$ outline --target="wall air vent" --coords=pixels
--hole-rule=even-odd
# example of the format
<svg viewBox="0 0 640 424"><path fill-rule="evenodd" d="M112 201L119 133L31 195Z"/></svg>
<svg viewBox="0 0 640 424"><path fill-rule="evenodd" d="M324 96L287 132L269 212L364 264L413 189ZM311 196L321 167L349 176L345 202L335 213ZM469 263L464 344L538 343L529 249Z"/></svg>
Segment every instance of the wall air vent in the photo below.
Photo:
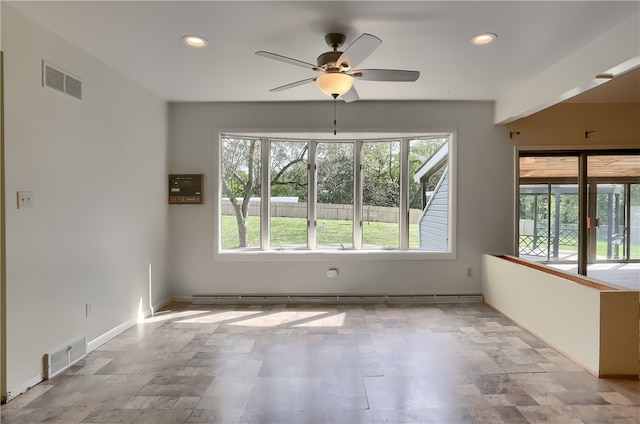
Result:
<svg viewBox="0 0 640 424"><path fill-rule="evenodd" d="M51 88L59 92L64 93L80 100L82 99L82 81L76 77L71 75L65 71L50 64L44 61L43 62L43 86Z"/></svg>
<svg viewBox="0 0 640 424"><path fill-rule="evenodd" d="M49 379L61 372L82 358L86 355L86 345L85 336L77 340L54 352L45 354L44 359L44 378Z"/></svg>
<svg viewBox="0 0 640 424"><path fill-rule="evenodd" d="M65 75L65 93L80 100L82 99L82 84L80 80L73 77L69 75Z"/></svg>

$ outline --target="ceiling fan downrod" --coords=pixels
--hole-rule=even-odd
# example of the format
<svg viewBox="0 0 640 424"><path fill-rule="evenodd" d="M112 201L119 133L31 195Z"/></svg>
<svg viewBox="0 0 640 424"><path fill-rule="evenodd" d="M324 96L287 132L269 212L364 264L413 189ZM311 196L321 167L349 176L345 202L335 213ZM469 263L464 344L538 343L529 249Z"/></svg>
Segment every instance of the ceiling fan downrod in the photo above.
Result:
<svg viewBox="0 0 640 424"><path fill-rule="evenodd" d="M346 39L346 35L339 33L330 33L325 36L325 41L327 45L335 51L343 45Z"/></svg>
<svg viewBox="0 0 640 424"><path fill-rule="evenodd" d="M317 63L318 67L323 69L326 71L340 71L340 66L337 62L343 52L338 50L344 43L346 39L345 35L338 33L330 33L325 36L325 41L328 46L334 50L321 53L317 58Z"/></svg>

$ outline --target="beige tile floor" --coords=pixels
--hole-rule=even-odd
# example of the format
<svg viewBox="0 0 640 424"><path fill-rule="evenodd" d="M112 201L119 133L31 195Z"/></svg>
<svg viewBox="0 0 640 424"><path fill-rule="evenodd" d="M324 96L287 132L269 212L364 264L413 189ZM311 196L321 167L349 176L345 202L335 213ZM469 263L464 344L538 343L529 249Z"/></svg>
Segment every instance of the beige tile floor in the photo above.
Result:
<svg viewBox="0 0 640 424"><path fill-rule="evenodd" d="M72 423L420 423L472 424L531 423L640 424L640 382L636 379L598 379L511 322L482 304L446 305L272 305L202 306L176 303L100 347L64 373L29 390L1 408L1 424Z"/></svg>

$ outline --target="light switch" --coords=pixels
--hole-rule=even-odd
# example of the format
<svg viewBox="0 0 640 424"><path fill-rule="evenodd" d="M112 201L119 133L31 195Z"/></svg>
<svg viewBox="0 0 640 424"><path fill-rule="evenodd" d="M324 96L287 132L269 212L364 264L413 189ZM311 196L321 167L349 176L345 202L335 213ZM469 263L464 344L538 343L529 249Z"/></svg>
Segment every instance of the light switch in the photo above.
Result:
<svg viewBox="0 0 640 424"><path fill-rule="evenodd" d="M18 191L17 194L17 203L18 209L29 208L33 207L33 193L30 191Z"/></svg>

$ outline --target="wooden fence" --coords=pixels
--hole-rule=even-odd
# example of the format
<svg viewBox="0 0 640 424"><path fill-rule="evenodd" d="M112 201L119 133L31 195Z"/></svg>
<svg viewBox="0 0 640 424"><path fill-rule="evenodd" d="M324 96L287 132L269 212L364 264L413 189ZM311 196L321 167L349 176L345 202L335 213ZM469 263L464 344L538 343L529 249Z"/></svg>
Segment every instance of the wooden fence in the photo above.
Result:
<svg viewBox="0 0 640 424"><path fill-rule="evenodd" d="M368 222L381 222L398 223L399 208L395 207L390 207L368 206L363 206L363 221ZM319 203L316 208L317 214L317 219L345 220L349 220L353 218L353 206L340 204L325 204ZM307 218L307 202L271 202L271 217L290 217ZM260 201L251 200L249 206L249 216L257 216L260 214ZM223 198L222 203L222 215L235 215L232 204L227 200ZM417 224L422 213L420 209L410 209L410 224Z"/></svg>

